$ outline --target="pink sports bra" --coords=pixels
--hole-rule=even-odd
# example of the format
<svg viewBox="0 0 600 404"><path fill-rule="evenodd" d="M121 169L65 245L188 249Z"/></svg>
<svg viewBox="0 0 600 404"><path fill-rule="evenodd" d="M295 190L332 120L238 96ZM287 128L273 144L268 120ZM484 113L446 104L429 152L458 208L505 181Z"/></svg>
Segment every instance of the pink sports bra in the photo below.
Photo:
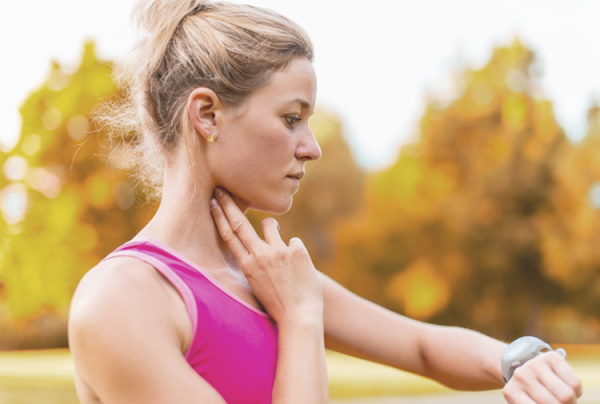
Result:
<svg viewBox="0 0 600 404"><path fill-rule="evenodd" d="M123 256L136 258L152 266L164 276L176 288L184 302L191 320L193 331L193 339L185 357L190 366L220 393L229 404L270 404L272 400L272 391L274 382L277 358L277 327L267 314L253 307L223 288L204 270L169 247L155 240L143 240L127 242L108 255L105 259Z"/></svg>

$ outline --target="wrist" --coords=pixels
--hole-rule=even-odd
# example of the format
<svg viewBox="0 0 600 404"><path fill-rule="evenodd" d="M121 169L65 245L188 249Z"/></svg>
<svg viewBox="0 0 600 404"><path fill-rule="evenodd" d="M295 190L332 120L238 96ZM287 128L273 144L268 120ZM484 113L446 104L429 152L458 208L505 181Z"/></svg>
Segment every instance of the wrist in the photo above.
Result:
<svg viewBox="0 0 600 404"><path fill-rule="evenodd" d="M289 330L295 332L307 332L313 330L322 333L324 329L323 320L323 315L322 311L317 311L301 312L290 314L281 318L277 323L280 332L283 330Z"/></svg>
<svg viewBox="0 0 600 404"><path fill-rule="evenodd" d="M501 367L502 373L505 383L508 383L514 372L517 368L523 365L528 361L544 353L553 351L549 344L535 337L529 336L525 336L515 340L507 346L502 355ZM566 352L561 347L555 351L564 357L566 357Z"/></svg>

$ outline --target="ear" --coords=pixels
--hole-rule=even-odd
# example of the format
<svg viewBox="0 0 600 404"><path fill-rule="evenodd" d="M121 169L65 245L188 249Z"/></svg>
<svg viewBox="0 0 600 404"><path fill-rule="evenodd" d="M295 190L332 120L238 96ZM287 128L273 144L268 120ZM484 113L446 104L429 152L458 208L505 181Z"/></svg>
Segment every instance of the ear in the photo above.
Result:
<svg viewBox="0 0 600 404"><path fill-rule="evenodd" d="M193 126L198 135L202 136L206 141L211 135L215 137L216 127L216 115L222 107L222 103L216 93L210 89L203 87L193 89L189 96L187 105L188 115Z"/></svg>

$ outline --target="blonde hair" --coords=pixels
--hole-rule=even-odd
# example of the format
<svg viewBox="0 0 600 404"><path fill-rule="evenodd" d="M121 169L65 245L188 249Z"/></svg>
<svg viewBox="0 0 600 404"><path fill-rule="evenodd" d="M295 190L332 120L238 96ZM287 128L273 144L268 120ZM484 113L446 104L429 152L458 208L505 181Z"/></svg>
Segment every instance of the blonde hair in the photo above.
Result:
<svg viewBox="0 0 600 404"><path fill-rule="evenodd" d="M226 105L239 105L250 94L267 83L272 73L284 69L295 58L303 57L313 61L313 49L309 37L296 23L272 11L248 5L202 0L144 0L139 2L134 10L133 17L142 35L129 59L118 67L117 80L126 93L125 101L105 108L100 114L103 121L122 133L135 132L138 136L135 161L140 179L154 191L158 191L162 183L163 159L181 141L182 133L188 126L185 110L188 96L195 88L206 87L214 91Z"/></svg>

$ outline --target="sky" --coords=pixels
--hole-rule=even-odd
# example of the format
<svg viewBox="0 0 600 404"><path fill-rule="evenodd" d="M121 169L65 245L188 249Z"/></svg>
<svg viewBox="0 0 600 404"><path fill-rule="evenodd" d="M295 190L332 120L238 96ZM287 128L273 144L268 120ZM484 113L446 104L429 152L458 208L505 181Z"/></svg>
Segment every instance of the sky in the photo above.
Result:
<svg viewBox="0 0 600 404"><path fill-rule="evenodd" d="M342 120L345 133L359 162L364 168L374 170L384 167L394 160L401 145L414 139L427 94L446 99L455 94L451 75L466 68L478 68L487 61L494 47L507 45L517 36L537 54L543 68L541 84L544 97L553 101L558 121L575 142L585 134L587 109L595 97L600 97L600 0L387 0L354 1L350 0L246 0L250 4L273 9L293 19L306 29L314 43L316 55L314 64L318 79L318 106L337 114ZM76 68L85 39L95 39L101 58L118 61L135 42L135 34L128 19L135 0L31 0L2 2L0 6L0 46L2 50L0 105L0 147L6 150L17 141L20 127L18 108L28 95L45 81L52 59L69 68Z"/></svg>

